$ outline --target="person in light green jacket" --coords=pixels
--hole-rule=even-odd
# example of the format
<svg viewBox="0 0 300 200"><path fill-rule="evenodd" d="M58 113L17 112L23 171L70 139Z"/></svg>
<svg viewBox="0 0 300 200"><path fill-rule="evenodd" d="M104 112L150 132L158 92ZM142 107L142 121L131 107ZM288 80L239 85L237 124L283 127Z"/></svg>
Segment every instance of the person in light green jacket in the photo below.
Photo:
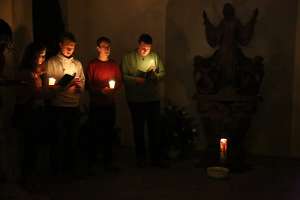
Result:
<svg viewBox="0 0 300 200"><path fill-rule="evenodd" d="M151 162L154 165L161 166L162 162L162 146L160 130L160 106L159 83L165 75L165 69L158 54L152 51L152 37L148 34L141 34L138 40L138 48L124 56L122 60L122 69L125 87L126 95L132 117L135 148L138 167L145 167L147 159L146 154L145 135L144 131L145 127L145 123L147 123L148 131L149 150Z"/></svg>

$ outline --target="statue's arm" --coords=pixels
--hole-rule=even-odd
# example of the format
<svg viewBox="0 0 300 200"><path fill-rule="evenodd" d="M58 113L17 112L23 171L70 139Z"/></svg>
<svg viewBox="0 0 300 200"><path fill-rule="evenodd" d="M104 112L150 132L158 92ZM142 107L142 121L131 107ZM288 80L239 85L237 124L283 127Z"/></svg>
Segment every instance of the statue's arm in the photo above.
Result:
<svg viewBox="0 0 300 200"><path fill-rule="evenodd" d="M204 10L203 12L203 16L205 28L205 32L207 41L210 46L214 48L218 45L218 31L217 27L216 27L212 24L207 16L206 12Z"/></svg>
<svg viewBox="0 0 300 200"><path fill-rule="evenodd" d="M253 14L251 18L247 24L243 26L244 25L240 24L239 33L239 43L244 46L248 45L251 40L252 39L258 14L258 9L256 8L253 13Z"/></svg>

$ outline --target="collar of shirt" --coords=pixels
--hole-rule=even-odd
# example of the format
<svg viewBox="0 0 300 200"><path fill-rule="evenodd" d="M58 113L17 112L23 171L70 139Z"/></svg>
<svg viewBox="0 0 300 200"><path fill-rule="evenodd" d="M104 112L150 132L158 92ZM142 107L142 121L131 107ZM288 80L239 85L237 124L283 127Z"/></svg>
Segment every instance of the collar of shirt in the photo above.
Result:
<svg viewBox="0 0 300 200"><path fill-rule="evenodd" d="M67 58L60 54L58 54L58 57L60 61L62 64L61 68L64 74L74 75L75 72L76 74L76 69L73 57L69 58Z"/></svg>
<svg viewBox="0 0 300 200"><path fill-rule="evenodd" d="M72 57L68 58L62 55L63 54L58 54L58 56L61 60L61 61L65 63L69 63L73 61L75 59Z"/></svg>

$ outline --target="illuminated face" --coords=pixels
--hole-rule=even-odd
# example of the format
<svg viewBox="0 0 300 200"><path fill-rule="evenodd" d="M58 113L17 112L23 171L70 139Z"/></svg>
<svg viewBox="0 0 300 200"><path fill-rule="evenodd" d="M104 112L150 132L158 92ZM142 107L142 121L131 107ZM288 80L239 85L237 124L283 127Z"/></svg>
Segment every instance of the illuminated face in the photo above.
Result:
<svg viewBox="0 0 300 200"><path fill-rule="evenodd" d="M75 42L68 40L66 40L64 41L59 44L60 46L60 51L62 55L68 58L72 56L74 52L76 44Z"/></svg>
<svg viewBox="0 0 300 200"><path fill-rule="evenodd" d="M46 49L45 49L41 51L40 51L37 56L36 59L36 64L39 65L43 64L45 62L46 54Z"/></svg>
<svg viewBox="0 0 300 200"><path fill-rule="evenodd" d="M148 44L143 42L140 42L138 48L138 54L143 57L147 56L150 52L151 50L152 44Z"/></svg>
<svg viewBox="0 0 300 200"><path fill-rule="evenodd" d="M101 57L105 57L108 58L110 54L111 48L110 43L103 41L98 45L100 46L97 46L97 50Z"/></svg>

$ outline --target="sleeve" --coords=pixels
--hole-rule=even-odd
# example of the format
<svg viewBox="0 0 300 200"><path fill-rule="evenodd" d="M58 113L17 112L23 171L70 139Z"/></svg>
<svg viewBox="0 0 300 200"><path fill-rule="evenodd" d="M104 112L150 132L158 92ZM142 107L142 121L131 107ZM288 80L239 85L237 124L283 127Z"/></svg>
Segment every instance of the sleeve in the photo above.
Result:
<svg viewBox="0 0 300 200"><path fill-rule="evenodd" d="M87 67L85 72L86 72L85 86L86 90L90 91L91 89L90 83L91 79L91 63L89 63Z"/></svg>
<svg viewBox="0 0 300 200"><path fill-rule="evenodd" d="M130 84L132 85L136 83L135 78L135 76L131 75L129 72L129 68L133 66L130 66L131 62L130 64L128 56L124 56L122 60L121 66L122 68L122 70L124 81L126 84Z"/></svg>
<svg viewBox="0 0 300 200"><path fill-rule="evenodd" d="M32 76L34 91L35 97L36 99L40 99L44 98L45 94L45 91L43 87L43 81L41 77L39 75L38 78L36 74L35 76L32 72Z"/></svg>
<svg viewBox="0 0 300 200"><path fill-rule="evenodd" d="M119 90L120 90L123 86L122 74L120 68L116 63L115 67L115 71L116 83L117 83L116 85L116 89Z"/></svg>
<svg viewBox="0 0 300 200"><path fill-rule="evenodd" d="M158 72L156 72L157 79L159 80L163 79L163 78L165 75L165 69L163 64L159 56L157 54L156 59L158 70Z"/></svg>
<svg viewBox="0 0 300 200"><path fill-rule="evenodd" d="M86 71L86 85L85 85L87 90L91 93L94 94L98 93L99 94L102 92L96 89L98 88L94 86L93 83L94 82L93 77L93 64L89 63L87 68Z"/></svg>
<svg viewBox="0 0 300 200"><path fill-rule="evenodd" d="M46 64L46 73L48 77L54 76L54 64L55 66L54 62L53 62L50 60L48 60Z"/></svg>
<svg viewBox="0 0 300 200"><path fill-rule="evenodd" d="M51 75L49 74L51 74L50 70L51 72L50 67L51 69L49 59L47 62L46 60L45 70L45 74L44 85L47 86L49 85L49 77L51 77Z"/></svg>
<svg viewBox="0 0 300 200"><path fill-rule="evenodd" d="M48 86L49 84L49 78L52 77L57 78L54 70L55 65L53 61L51 59L47 61L45 67L45 81L44 79L45 86Z"/></svg>
<svg viewBox="0 0 300 200"><path fill-rule="evenodd" d="M78 77L80 80L80 86L82 91L84 90L85 84L85 77L82 64L80 64L82 63L78 61L76 66L77 66Z"/></svg>
<svg viewBox="0 0 300 200"><path fill-rule="evenodd" d="M49 78L52 77L57 79L57 73L55 73L55 68L56 66L55 61L51 60L46 61L45 69L45 73L42 78L42 95L43 95L45 99L50 99L56 95L57 94L64 90L61 88L50 88L49 85Z"/></svg>

